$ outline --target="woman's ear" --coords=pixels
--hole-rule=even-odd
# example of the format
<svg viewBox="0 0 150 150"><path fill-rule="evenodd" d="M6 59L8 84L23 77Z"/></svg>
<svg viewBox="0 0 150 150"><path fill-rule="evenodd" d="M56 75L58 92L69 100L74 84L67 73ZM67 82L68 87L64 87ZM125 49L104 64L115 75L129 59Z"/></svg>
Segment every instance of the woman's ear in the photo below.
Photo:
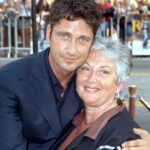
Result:
<svg viewBox="0 0 150 150"><path fill-rule="evenodd" d="M48 24L46 30L46 40L50 45L50 41L51 31L51 26L52 25Z"/></svg>
<svg viewBox="0 0 150 150"><path fill-rule="evenodd" d="M123 82L119 83L117 88L116 93L120 93L125 87L126 85L126 81L121 81Z"/></svg>

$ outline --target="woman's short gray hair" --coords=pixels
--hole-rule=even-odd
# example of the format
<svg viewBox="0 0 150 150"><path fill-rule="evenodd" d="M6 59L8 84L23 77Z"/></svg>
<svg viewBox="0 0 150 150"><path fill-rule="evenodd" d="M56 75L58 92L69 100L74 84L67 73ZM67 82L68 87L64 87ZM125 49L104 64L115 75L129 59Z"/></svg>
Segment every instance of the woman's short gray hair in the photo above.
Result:
<svg viewBox="0 0 150 150"><path fill-rule="evenodd" d="M94 50L96 50L104 52L112 62L116 65L117 71L118 80L116 81L119 83L123 81L126 81L129 77L131 69L132 64L131 61L131 49L126 45L121 44L121 42L114 40L110 38L100 37L101 36L96 36L91 49Z"/></svg>

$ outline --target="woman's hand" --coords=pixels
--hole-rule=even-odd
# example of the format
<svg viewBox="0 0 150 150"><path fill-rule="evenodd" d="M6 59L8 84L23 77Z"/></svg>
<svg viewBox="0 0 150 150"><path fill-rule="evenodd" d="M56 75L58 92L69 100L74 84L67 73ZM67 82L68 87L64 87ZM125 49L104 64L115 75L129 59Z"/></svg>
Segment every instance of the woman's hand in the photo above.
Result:
<svg viewBox="0 0 150 150"><path fill-rule="evenodd" d="M121 150L150 150L150 133L148 131L141 129L134 128L133 130L135 134L139 135L141 138L141 139L134 140L125 142L122 144L123 149Z"/></svg>

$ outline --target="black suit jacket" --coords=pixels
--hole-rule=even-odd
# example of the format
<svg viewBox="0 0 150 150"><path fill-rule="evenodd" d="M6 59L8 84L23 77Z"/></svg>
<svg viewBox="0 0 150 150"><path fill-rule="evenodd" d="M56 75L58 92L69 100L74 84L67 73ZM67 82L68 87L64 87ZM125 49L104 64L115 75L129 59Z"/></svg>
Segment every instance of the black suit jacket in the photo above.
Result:
<svg viewBox="0 0 150 150"><path fill-rule="evenodd" d="M27 149L32 150L46 150L50 149L60 135L64 128L68 125L72 118L76 113L80 111L82 104L79 98L76 94L75 89L75 78L73 79L69 90L64 103L61 113L58 112L55 98L52 85L50 83L48 75L46 71L44 59L44 55L46 54L47 50L41 52L16 61L12 63L7 65L0 69L0 150L23 150Z"/></svg>

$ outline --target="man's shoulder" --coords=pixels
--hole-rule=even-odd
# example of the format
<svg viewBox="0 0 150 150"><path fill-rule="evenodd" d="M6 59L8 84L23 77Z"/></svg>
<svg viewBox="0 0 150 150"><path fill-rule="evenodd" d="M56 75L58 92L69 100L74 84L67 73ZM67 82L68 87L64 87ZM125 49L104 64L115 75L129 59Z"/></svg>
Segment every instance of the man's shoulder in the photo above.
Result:
<svg viewBox="0 0 150 150"><path fill-rule="evenodd" d="M15 69L19 70L20 69L24 66L26 66L30 67L31 66L28 64L39 63L37 62L41 63L39 61L43 59L44 61L44 56L47 50L43 51L39 53L36 53L25 57L23 58L18 58L18 59L11 62L7 64L0 69L0 72L8 69ZM18 68L19 67L21 68Z"/></svg>
<svg viewBox="0 0 150 150"><path fill-rule="evenodd" d="M24 74L29 73L31 72L33 67L36 66L36 67L40 67L41 64L41 67L44 63L44 56L47 51L46 49L45 51L43 51L39 53L33 54L29 56L27 56L23 58L19 58L19 59L12 62L4 66L0 69L0 76L3 75L1 76L10 77L11 75L11 79L14 75L14 77L17 76L24 75L22 74L26 73Z"/></svg>

